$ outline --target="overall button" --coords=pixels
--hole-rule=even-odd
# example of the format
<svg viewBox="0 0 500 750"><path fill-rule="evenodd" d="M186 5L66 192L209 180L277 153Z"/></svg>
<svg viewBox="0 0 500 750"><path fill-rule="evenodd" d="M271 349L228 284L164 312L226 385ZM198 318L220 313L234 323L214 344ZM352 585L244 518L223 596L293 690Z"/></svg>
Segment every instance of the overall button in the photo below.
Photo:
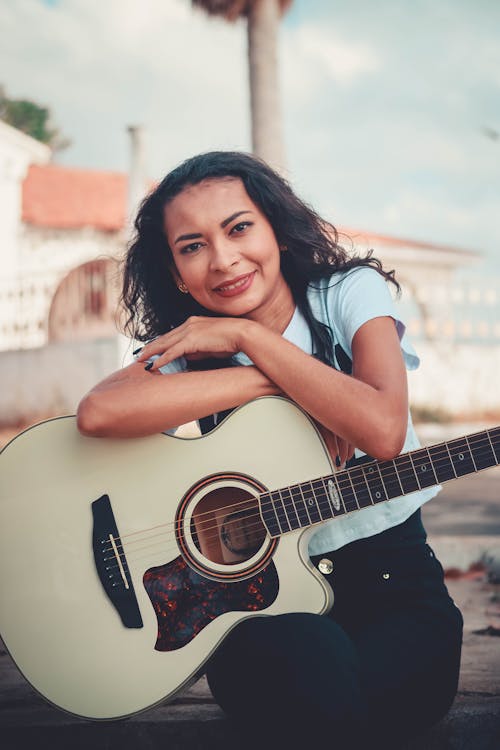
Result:
<svg viewBox="0 0 500 750"><path fill-rule="evenodd" d="M323 558L319 561L318 566L318 568L320 572L324 575L328 575L332 573L333 569L333 564L331 560L327 558Z"/></svg>

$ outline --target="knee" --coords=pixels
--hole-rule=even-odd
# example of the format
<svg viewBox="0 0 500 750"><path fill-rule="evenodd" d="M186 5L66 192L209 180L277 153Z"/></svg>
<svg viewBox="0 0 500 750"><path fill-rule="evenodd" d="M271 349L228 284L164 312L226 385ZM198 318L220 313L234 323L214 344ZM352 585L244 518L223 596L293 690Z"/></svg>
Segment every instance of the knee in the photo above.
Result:
<svg viewBox="0 0 500 750"><path fill-rule="evenodd" d="M354 645L340 626L331 619L307 613L293 613L263 618L254 618L243 621L229 634L207 666L207 678L215 699L228 714L235 716L258 712L261 716L271 712L274 720L283 714L290 721L290 716L308 723L312 720L327 725L340 716L343 721L361 701L358 657Z"/></svg>

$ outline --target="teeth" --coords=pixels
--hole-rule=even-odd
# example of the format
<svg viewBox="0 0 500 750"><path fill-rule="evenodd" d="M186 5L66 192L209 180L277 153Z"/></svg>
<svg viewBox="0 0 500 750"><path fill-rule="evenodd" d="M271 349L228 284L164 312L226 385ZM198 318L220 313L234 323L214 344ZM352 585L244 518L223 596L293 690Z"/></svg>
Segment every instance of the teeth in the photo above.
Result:
<svg viewBox="0 0 500 750"><path fill-rule="evenodd" d="M248 277L249 276L245 276L245 277L238 281L232 284L224 286L219 286L218 289L222 291L232 290L241 286L247 281Z"/></svg>

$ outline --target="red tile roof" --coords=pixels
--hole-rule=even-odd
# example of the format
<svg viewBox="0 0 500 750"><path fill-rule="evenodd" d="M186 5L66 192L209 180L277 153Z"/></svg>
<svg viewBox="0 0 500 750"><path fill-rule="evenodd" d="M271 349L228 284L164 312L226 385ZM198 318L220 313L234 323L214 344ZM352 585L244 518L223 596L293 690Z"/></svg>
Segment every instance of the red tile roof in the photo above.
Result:
<svg viewBox="0 0 500 750"><path fill-rule="evenodd" d="M52 165L41 166L31 165L23 184L22 197L22 220L27 223L42 227L59 228L73 228L92 227L105 231L117 231L124 227L126 219L128 176L121 173L70 168Z"/></svg>
<svg viewBox="0 0 500 750"><path fill-rule="evenodd" d="M386 235L344 227L338 227L340 238L340 244L342 244L342 235L346 236L354 242L354 244L361 241L369 244L382 244L388 246L411 248L422 250L437 250L450 253L467 256L476 256L477 252L468 249L414 240Z"/></svg>
<svg viewBox="0 0 500 750"><path fill-rule="evenodd" d="M104 231L117 231L125 227L127 202L128 176L122 173L61 167L53 165L39 166L31 165L23 184L22 203L22 221L33 225L57 229L91 227ZM360 241L389 246L443 251L459 255L472 256L477 254L467 250L372 233L345 227L338 227L339 233L350 237L355 244Z"/></svg>

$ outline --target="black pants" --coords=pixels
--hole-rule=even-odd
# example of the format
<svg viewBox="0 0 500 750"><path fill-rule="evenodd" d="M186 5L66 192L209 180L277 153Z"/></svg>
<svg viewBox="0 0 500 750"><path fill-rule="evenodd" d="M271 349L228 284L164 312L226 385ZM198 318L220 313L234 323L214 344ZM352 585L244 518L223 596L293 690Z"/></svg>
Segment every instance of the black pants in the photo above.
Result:
<svg viewBox="0 0 500 750"><path fill-rule="evenodd" d="M329 557L334 567L328 579L335 593L334 607L326 617L302 612L243 621L229 634L208 665L207 677L215 699L232 720L240 746L302 748L306 742L322 741L329 748L396 748L407 739L424 731L448 712L457 690L462 637L462 618L444 586L442 568L428 545L418 511L402 525L320 557Z"/></svg>

